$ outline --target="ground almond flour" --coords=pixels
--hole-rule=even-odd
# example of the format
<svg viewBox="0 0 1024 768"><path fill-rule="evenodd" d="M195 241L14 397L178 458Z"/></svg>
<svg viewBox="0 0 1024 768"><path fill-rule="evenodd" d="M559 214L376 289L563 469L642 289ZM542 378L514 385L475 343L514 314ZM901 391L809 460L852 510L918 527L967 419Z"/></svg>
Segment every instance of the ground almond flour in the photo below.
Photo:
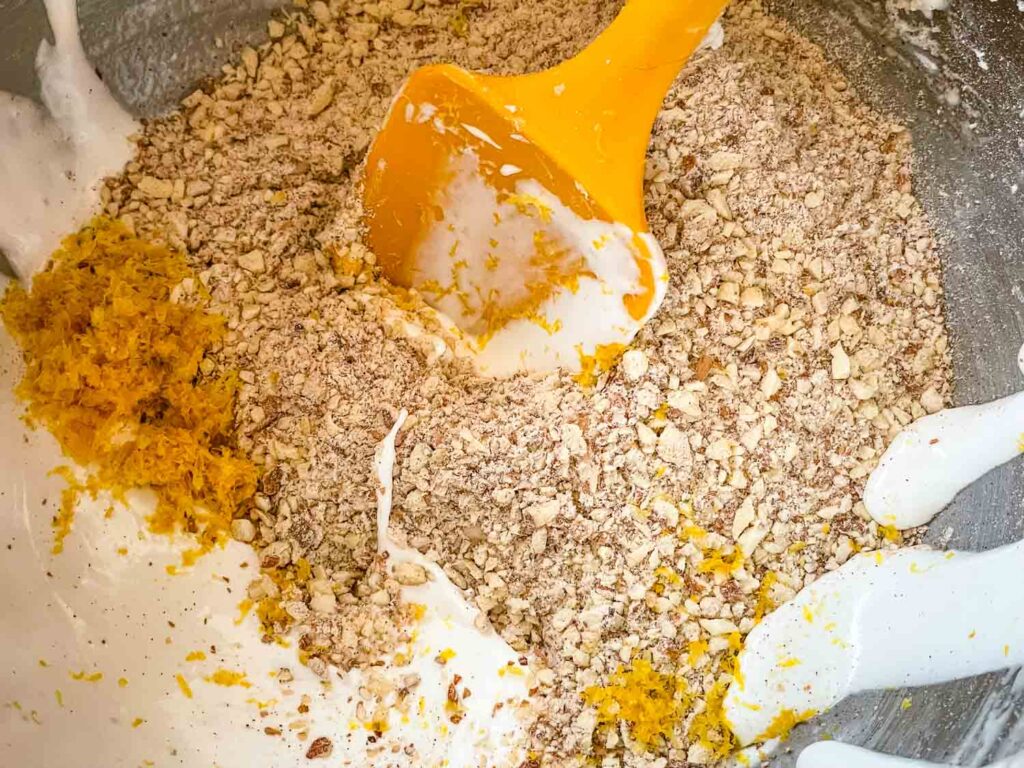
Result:
<svg viewBox="0 0 1024 768"><path fill-rule="evenodd" d="M438 59L501 72L524 72L556 63L583 47L617 12L616 2L557 0L318 2L288 8L269 25L266 43L243 51L218 79L187 97L178 112L145 125L135 161L103 191L107 213L127 220L140 233L184 249L230 330L205 372L240 370L239 445L264 468L260 492L232 532L261 550L264 573L248 590L269 635L294 626L307 663L318 672L372 663L405 636L409 610L375 555L373 453L403 407L411 414L398 439L395 533L439 563L511 645L528 656L540 679L533 749L537 764L676 765L713 763L734 746L718 710L743 637L766 611L859 550L893 546L900 536L871 522L859 498L867 475L898 428L941 407L949 395L949 366L935 238L911 190L910 138L906 130L865 106L819 50L753 0L735 2L725 21L725 46L697 54L674 85L656 124L646 167L648 217L668 260L672 279L664 305L613 370L587 389L566 375L480 380L418 298L380 283L360 234L360 163L398 85L412 69ZM414 584L423 574L403 572L397 580Z"/></svg>

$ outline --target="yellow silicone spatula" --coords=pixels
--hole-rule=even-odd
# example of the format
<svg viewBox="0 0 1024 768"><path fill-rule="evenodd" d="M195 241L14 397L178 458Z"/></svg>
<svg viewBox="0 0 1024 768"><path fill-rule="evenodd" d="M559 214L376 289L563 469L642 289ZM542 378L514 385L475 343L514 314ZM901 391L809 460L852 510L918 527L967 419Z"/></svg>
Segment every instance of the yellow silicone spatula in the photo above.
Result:
<svg viewBox="0 0 1024 768"><path fill-rule="evenodd" d="M663 255L648 231L643 198L644 159L652 125L668 87L724 8L728 0L629 0L613 23L579 55L549 70L524 76L505 77L472 73L451 65L428 66L415 72L400 90L368 155L364 198L370 243L386 276L397 284L418 289L429 303L450 317L466 334L482 371L501 376L519 370L592 369L597 362L613 358L656 310L664 294L668 273Z"/></svg>

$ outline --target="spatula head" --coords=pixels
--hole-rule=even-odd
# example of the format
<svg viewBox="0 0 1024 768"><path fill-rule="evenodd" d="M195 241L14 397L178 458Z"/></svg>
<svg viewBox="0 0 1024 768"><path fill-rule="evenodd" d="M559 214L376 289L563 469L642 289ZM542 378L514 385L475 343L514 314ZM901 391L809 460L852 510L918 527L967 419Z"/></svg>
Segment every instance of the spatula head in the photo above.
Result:
<svg viewBox="0 0 1024 768"><path fill-rule="evenodd" d="M365 198L370 243L388 279L420 291L427 302L451 318L469 337L480 370L501 376L518 370L583 369L597 356L628 342L661 301L666 281L665 262L653 238L615 221L532 135L517 106L502 99L502 79L472 74L452 65L426 67L413 74L397 96L367 159Z"/></svg>

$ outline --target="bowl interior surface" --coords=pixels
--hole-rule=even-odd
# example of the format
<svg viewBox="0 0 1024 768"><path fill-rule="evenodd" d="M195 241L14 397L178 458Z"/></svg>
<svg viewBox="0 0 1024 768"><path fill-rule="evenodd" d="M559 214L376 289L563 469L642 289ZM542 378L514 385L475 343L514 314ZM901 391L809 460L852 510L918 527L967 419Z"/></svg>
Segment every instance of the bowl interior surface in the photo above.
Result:
<svg viewBox="0 0 1024 768"><path fill-rule="evenodd" d="M940 235L957 404L979 403L1016 392L1024 383L1016 358L1024 336L1024 9L1017 0L953 1L953 7L929 22L919 15L895 11L896 0L775 0L770 7L823 47L865 99L910 127L915 144L915 191ZM79 0L81 34L89 58L116 96L137 116L154 116L171 108L202 78L217 72L239 46L261 38L276 0ZM773 765L792 766L802 747L825 736L902 756L977 766L1024 749L1024 677L1013 670L937 686L916 696L910 711L899 706L908 691L896 690L853 696L830 712L795 729ZM974 484L932 523L928 542L966 549L985 549L1020 539L1024 532L1024 464L1012 461ZM0 89L33 97L38 94L32 63L40 40L50 36L42 0L0 0Z"/></svg>

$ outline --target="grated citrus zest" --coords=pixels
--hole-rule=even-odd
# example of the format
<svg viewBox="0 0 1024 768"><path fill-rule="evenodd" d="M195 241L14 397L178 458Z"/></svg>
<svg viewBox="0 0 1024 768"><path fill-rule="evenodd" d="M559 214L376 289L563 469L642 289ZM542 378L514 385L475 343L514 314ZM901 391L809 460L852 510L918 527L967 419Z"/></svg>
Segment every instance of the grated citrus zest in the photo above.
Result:
<svg viewBox="0 0 1024 768"><path fill-rule="evenodd" d="M247 675L243 672L230 670L222 668L216 671L212 674L204 678L205 681L218 685L226 687L230 687L239 686L245 688L251 687L251 683L247 679Z"/></svg>
<svg viewBox="0 0 1024 768"><path fill-rule="evenodd" d="M775 716L765 731L756 737L756 741L766 741L772 739L786 740L793 727L812 718L817 714L817 710L809 709L799 713L791 709L784 709Z"/></svg>
<svg viewBox="0 0 1024 768"><path fill-rule="evenodd" d="M191 276L182 254L135 237L123 223L100 217L62 242L47 270L35 276L30 291L12 283L0 304L0 317L21 347L26 370L16 393L27 402L26 421L52 431L67 456L90 471L89 490L106 488L118 499L130 488L149 487L156 493L157 506L148 523L155 533L194 533L202 552L227 539L231 519L256 489L256 465L235 453L232 430L237 379L234 373L211 379L200 375L199 363L225 335L224 319L175 298L174 289ZM70 482L55 522L55 553L59 553L71 527L74 505L83 488L60 470Z"/></svg>
<svg viewBox="0 0 1024 768"><path fill-rule="evenodd" d="M584 701L595 707L599 726L613 729L620 721L628 724L632 738L643 748L649 750L662 748L668 744L673 732L685 717L690 707L690 698L685 681L680 677L661 673L654 669L650 661L641 658L633 661L629 668L620 667L611 675L607 686L593 686L584 690Z"/></svg>
<svg viewBox="0 0 1024 768"><path fill-rule="evenodd" d="M582 345L576 346L580 361L581 371L573 378L585 389L589 389L595 386L601 374L611 369L626 349L625 345L614 343L610 344L597 345L593 355L583 354Z"/></svg>
<svg viewBox="0 0 1024 768"><path fill-rule="evenodd" d="M687 736L701 745L715 758L724 758L734 751L735 738L724 712L724 700L730 677L726 675L719 678L705 694L705 708L693 718Z"/></svg>
<svg viewBox="0 0 1024 768"><path fill-rule="evenodd" d="M759 622L776 607L775 602L771 595L772 587L778 582L778 575L772 571L767 571L763 577L757 593L757 598L755 606L754 617L755 622Z"/></svg>

